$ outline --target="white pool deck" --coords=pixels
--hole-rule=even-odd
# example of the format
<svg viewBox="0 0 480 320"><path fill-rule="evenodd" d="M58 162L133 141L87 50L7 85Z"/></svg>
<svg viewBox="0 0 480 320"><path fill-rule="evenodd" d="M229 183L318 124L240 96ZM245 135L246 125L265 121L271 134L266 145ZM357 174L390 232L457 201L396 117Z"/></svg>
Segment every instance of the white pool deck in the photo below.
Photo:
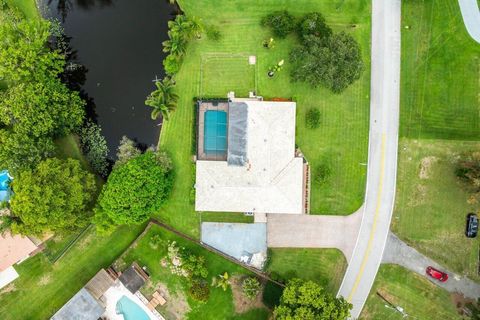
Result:
<svg viewBox="0 0 480 320"><path fill-rule="evenodd" d="M150 311L140 297L144 298L139 292L136 294L132 294L121 282L117 281L114 285L107 290L102 297L102 299L106 306L106 310L103 316L110 320L124 320L123 315L116 313L116 306L118 301L124 296L126 296L140 306L152 320L160 319L161 320L165 320L158 312L154 312Z"/></svg>

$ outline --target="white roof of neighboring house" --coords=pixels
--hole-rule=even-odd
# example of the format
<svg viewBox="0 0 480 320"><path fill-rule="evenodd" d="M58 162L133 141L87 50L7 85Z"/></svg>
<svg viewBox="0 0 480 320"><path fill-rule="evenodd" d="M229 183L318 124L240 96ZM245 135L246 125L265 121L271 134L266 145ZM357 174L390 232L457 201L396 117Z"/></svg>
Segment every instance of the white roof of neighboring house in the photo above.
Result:
<svg viewBox="0 0 480 320"><path fill-rule="evenodd" d="M248 106L247 153L248 163L244 166L229 166L226 161L196 161L196 211L204 211L251 212L300 214L304 212L303 185L303 158L295 158L295 116L296 106L295 102L245 101Z"/></svg>
<svg viewBox="0 0 480 320"><path fill-rule="evenodd" d="M9 267L30 255L34 251L38 248L28 237L23 237L19 235L13 235L7 231L4 235L0 235L0 272L5 270Z"/></svg>

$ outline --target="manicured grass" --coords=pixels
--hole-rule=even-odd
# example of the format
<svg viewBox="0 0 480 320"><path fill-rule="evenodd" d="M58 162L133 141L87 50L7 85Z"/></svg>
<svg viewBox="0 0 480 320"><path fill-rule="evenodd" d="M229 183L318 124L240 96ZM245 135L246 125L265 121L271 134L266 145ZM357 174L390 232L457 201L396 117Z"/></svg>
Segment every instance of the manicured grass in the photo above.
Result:
<svg viewBox="0 0 480 320"><path fill-rule="evenodd" d="M457 272L468 276L473 279L480 280L477 272L479 239L467 239L464 233L467 213L478 211L478 204L471 204L467 202L470 195L465 185L459 181L455 174L455 163L461 153L480 150L480 142L449 141L435 140L415 140L403 138L400 142L399 168L398 172L396 202L392 224L392 230L405 241L433 259Z"/></svg>
<svg viewBox="0 0 480 320"><path fill-rule="evenodd" d="M0 319L5 320L30 319L46 319L50 317L80 289L100 268L109 266L130 244L138 235L145 226L130 227L121 227L110 236L97 236L93 228L63 257L56 264L52 265L45 256L41 253L19 265L16 268L21 277L4 289L0 296Z"/></svg>
<svg viewBox="0 0 480 320"><path fill-rule="evenodd" d="M456 157L462 152L478 150L480 143L472 142L480 140L479 102L480 86L480 47L468 34L465 28L458 3L447 0L425 0L421 1L405 0L402 4L401 125L400 133L404 138L400 140L396 204L391 228L404 240L425 254L451 269L476 280L480 279L477 272L479 240L467 240L464 234L466 213L478 210L478 206L467 202L469 195L467 191L454 175ZM428 178L420 178L422 161L430 164Z"/></svg>
<svg viewBox="0 0 480 320"><path fill-rule="evenodd" d="M319 164L326 162L331 166L331 177L322 185L313 182L311 195L312 213L337 214L347 214L353 212L363 203L366 167L362 165L367 159L369 101L370 2L366 0L328 1L306 0L288 3L273 0L263 1L259 6L257 1L249 0L234 1L206 0L198 1L184 0L179 2L184 12L202 19L205 23L217 25L222 35L221 41L213 41L205 37L190 44L180 71L176 76L177 90L180 96L177 110L163 126L159 146L171 154L176 168L176 179L172 196L164 210L158 213L156 217L197 238L199 218L189 197L194 180L192 164L193 127L195 118L193 104L194 97L198 97L203 89L216 90L219 83L226 83L231 87L221 87L225 99L227 90L243 94L246 89L245 80L234 76L247 72L249 65L239 69L238 62L220 58L207 65L208 69L201 75L202 57L209 55L245 54L257 56L257 94L268 98L277 97L292 98L297 101L297 143L312 166L313 176ZM320 11L336 31L347 31L360 42L366 66L362 78L340 95L336 95L323 88L314 89L302 83L292 84L289 79L288 53L297 41L293 35L284 40L276 39L276 47L270 51L262 47L262 41L271 37L270 31L260 26L260 18L273 11L287 9L297 16L313 11ZM319 129L307 129L305 125L305 111L313 106L321 110L322 120ZM266 75L268 68L285 59L284 68L272 80Z"/></svg>
<svg viewBox="0 0 480 320"><path fill-rule="evenodd" d="M366 320L370 319L374 320L379 319L397 320L404 319L400 313L389 308L385 307L386 302L377 295L378 292L394 305L402 307L409 316L408 319L421 319L426 320L447 319L451 320L458 319L464 319L455 311L455 306L446 290L442 289L425 279L401 267L393 265L381 265L376 279L360 318Z"/></svg>
<svg viewBox="0 0 480 320"><path fill-rule="evenodd" d="M204 222L218 222L241 223L253 223L254 221L254 217L252 216L246 216L242 213L234 213L228 212L224 213L220 212L202 212L200 213L201 217L201 221Z"/></svg>
<svg viewBox="0 0 480 320"><path fill-rule="evenodd" d="M6 0L6 1L9 6L18 8L25 16L26 19L37 20L35 19L40 19L41 17L36 6L36 1L34 0Z"/></svg>
<svg viewBox="0 0 480 320"><path fill-rule="evenodd" d="M401 135L412 138L427 138L473 140L478 140L480 136L479 102L478 97L480 90L480 46L468 35L462 19L460 9L457 1L444 0L404 0L402 7L402 24L401 97Z"/></svg>
<svg viewBox="0 0 480 320"><path fill-rule="evenodd" d="M249 65L248 54L206 54L201 56L201 70L200 97L211 97L215 98L222 97L226 97L228 92L235 88L235 94L238 96L248 97L249 92L256 92L256 74L255 65Z"/></svg>
<svg viewBox="0 0 480 320"><path fill-rule="evenodd" d="M333 294L336 294L342 280L347 265L346 260L341 252L335 249L292 249L277 248L269 250L269 262L267 266L267 272L271 273L272 278L278 277L285 281L293 278L297 278L315 281L324 287Z"/></svg>
<svg viewBox="0 0 480 320"><path fill-rule="evenodd" d="M156 286L160 283L166 286L170 292L177 296L182 295L186 298L190 310L184 318L189 319L268 319L268 312L260 310L255 310L245 315L235 315L231 287L226 292L219 288L210 287L210 299L205 303L200 303L192 299L188 295L189 284L186 278L171 273L168 267L164 267L160 264L160 260L166 256L167 252L168 241L175 241L178 245L186 248L194 254L204 256L206 261L206 266L209 271L207 282L211 283L212 278L227 271L230 276L235 275L251 275L250 271L229 261L218 255L208 251L202 247L156 225L152 225L151 227L134 247L127 251L124 257L116 263L124 267L136 260L141 266L146 266L151 278L152 283L147 287L143 289L145 295L150 296ZM164 307L158 309L162 313L169 314L169 309L180 303L171 297L169 301ZM150 239L155 235L160 235L162 241L157 248L152 248L150 244Z"/></svg>

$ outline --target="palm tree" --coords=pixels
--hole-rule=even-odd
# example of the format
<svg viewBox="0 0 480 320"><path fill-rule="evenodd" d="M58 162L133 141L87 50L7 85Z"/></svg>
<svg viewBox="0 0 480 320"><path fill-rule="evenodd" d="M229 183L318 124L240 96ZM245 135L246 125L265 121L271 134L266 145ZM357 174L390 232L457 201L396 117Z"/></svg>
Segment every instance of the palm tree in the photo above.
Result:
<svg viewBox="0 0 480 320"><path fill-rule="evenodd" d="M201 38L201 35L204 29L201 20L195 17L191 17L188 21L189 22L190 32L189 32L191 36L194 36L199 39Z"/></svg>
<svg viewBox="0 0 480 320"><path fill-rule="evenodd" d="M157 89L150 94L147 98L145 102L146 105L152 107L151 117L154 121L161 113L164 120L169 120L169 113L176 109L178 99L178 95L173 92L175 86L174 81L170 78L166 77L161 81L156 81L155 84Z"/></svg>
<svg viewBox="0 0 480 320"><path fill-rule="evenodd" d="M163 49L164 52L168 52L173 55L180 57L186 52L186 48L187 42L181 35L176 32L169 31L168 34L170 39L165 41L162 43L164 48Z"/></svg>

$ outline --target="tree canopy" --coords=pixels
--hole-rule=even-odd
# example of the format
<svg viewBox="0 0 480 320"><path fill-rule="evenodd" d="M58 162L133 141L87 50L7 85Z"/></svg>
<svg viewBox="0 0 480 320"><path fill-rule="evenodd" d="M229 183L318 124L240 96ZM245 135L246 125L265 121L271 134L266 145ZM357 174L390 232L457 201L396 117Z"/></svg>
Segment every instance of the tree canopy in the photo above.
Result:
<svg viewBox="0 0 480 320"><path fill-rule="evenodd" d="M26 170L21 172L12 183L14 193L10 205L13 221L11 228L14 233L40 235L48 230L53 232L71 230L88 224L90 219L90 209L94 199L96 188L94 176L83 169L78 161L73 159L62 160L54 158L50 158L40 162L34 170Z"/></svg>
<svg viewBox="0 0 480 320"><path fill-rule="evenodd" d="M295 81L303 81L308 83L315 87L320 85L330 89L336 93L340 93L355 81L359 79L364 68L359 45L351 36L343 32L324 38L311 35L304 36L304 45L296 48L292 50L290 57L292 64L291 78Z"/></svg>
<svg viewBox="0 0 480 320"><path fill-rule="evenodd" d="M5 91L0 98L0 121L6 125L12 127L14 131L35 137L64 135L82 124L84 113L84 102L80 97L78 93L70 90L56 78L46 78L42 81L34 82L25 82L11 87Z"/></svg>
<svg viewBox="0 0 480 320"><path fill-rule="evenodd" d="M33 169L41 160L54 155L56 148L52 140L48 137L33 138L27 135L10 131L11 130L0 129L0 163L2 163L2 169L8 169L14 176L20 169Z"/></svg>
<svg viewBox="0 0 480 320"><path fill-rule="evenodd" d="M166 163L166 159L163 154L158 155L151 151L147 152L132 159L125 163L114 168L102 190L95 211L95 222L99 231L107 232L113 229L116 225L129 224L138 224L147 220L151 215L159 210L169 195L173 184L173 174L170 163Z"/></svg>
<svg viewBox="0 0 480 320"><path fill-rule="evenodd" d="M62 72L65 63L64 57L57 52L50 50L47 44L50 34L50 23L45 20L13 20L8 23L0 24L0 79L12 83L23 81L39 80L45 77L49 78L55 77Z"/></svg>
<svg viewBox="0 0 480 320"><path fill-rule="evenodd" d="M0 23L0 82L6 87L0 94L0 141L0 159L12 172L22 169L31 169L41 160L53 154L54 150L53 138L67 134L78 127L82 123L84 115L84 103L77 92L69 90L59 77L65 69L65 57L56 50L52 50L49 41L51 33L51 24L44 20L28 20L20 19L13 12L8 19L8 23Z"/></svg>
<svg viewBox="0 0 480 320"><path fill-rule="evenodd" d="M305 15L300 21L298 26L298 30L299 34L302 39L311 35L320 38L329 38L332 34L332 30L327 24L322 14L318 12L313 12Z"/></svg>
<svg viewBox="0 0 480 320"><path fill-rule="evenodd" d="M271 28L274 35L280 38L286 38L288 34L294 31L296 25L296 21L295 17L290 14L289 12L284 10L285 11L277 11L273 12L262 18L261 23L263 26L267 26Z"/></svg>
<svg viewBox="0 0 480 320"><path fill-rule="evenodd" d="M311 281L305 281L298 279L294 279L289 281L281 297L279 306L275 307L274 314L276 320L314 320L318 319L333 320L340 320L347 319L352 305L347 302L342 298L336 298L332 295L328 293L319 285Z"/></svg>

